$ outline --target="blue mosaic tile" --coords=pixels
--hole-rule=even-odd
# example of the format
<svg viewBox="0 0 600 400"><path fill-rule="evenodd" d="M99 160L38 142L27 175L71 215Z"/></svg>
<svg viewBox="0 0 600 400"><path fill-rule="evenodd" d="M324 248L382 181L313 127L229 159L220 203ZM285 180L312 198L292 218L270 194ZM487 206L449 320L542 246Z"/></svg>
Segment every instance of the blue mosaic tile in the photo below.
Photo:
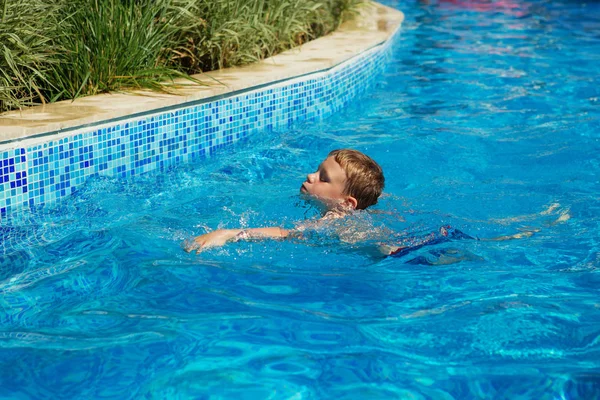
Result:
<svg viewBox="0 0 600 400"><path fill-rule="evenodd" d="M70 136L58 139L49 138L48 142L27 147L0 149L0 214L4 215L12 210L27 206L31 207L53 203L77 190L89 177L97 175L126 177L163 169L192 160L214 155L218 150L231 145L253 133L286 129L299 122L324 118L341 109L371 87L385 67L389 51L388 42L329 70L201 104L184 106L176 110L151 114L113 123L112 125L85 129Z"/></svg>
<svg viewBox="0 0 600 400"><path fill-rule="evenodd" d="M28 183L31 179L28 175L28 170L26 160L26 148L17 148L0 152L0 212L2 209L4 213L13 208L17 208L28 204L29 196L29 190Z"/></svg>

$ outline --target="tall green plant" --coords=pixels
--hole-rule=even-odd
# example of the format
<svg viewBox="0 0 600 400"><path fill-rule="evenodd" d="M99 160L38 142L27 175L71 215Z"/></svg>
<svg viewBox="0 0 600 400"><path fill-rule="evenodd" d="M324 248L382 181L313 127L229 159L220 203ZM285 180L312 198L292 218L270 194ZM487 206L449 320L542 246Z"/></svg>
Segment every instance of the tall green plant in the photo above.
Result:
<svg viewBox="0 0 600 400"><path fill-rule="evenodd" d="M179 31L173 52L178 63L187 71L192 73L254 62L265 57L326 34L337 28L344 18L348 17L366 0L197 0L190 19L202 22L189 29L183 29Z"/></svg>
<svg viewBox="0 0 600 400"><path fill-rule="evenodd" d="M65 11L69 16L65 28L65 34L59 38L60 45L65 51L57 57L59 62L52 70L52 81L57 91L55 97L73 98L83 95L89 95L126 88L146 88L164 90L171 79L185 75L173 69L166 67L165 53L175 29L172 23L174 18L168 12L170 5L169 0L73 0L68 3Z"/></svg>
<svg viewBox="0 0 600 400"><path fill-rule="evenodd" d="M46 76L53 63L57 49L53 42L60 25L60 8L55 4L41 0L0 0L0 112L10 109L42 103L51 100L44 94L45 88L53 86ZM39 17L44 14L44 19Z"/></svg>

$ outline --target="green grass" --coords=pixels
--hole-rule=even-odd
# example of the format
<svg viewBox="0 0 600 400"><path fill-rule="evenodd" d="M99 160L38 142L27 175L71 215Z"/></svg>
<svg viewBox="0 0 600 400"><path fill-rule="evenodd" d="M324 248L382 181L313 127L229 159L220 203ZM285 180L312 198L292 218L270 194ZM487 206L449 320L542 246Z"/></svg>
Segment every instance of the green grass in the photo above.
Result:
<svg viewBox="0 0 600 400"><path fill-rule="evenodd" d="M176 61L182 69L189 73L194 73L237 65L251 63L329 33L336 29L342 21L352 16L366 0L230 0L212 1L196 1L193 11L193 20L202 22L189 29L182 29L178 35L177 46L173 49Z"/></svg>
<svg viewBox="0 0 600 400"><path fill-rule="evenodd" d="M16 1L0 0L0 111L47 102L49 100L43 93L46 88L52 87L52 82L48 80L48 74L55 63L54 55L58 52L52 40L61 34L55 30L60 9L55 5L49 5L41 0ZM45 23L41 22L43 14Z"/></svg>
<svg viewBox="0 0 600 400"><path fill-rule="evenodd" d="M64 7L66 14L71 16L64 22L63 34L58 42L63 51L55 56L58 62L53 66L50 79L61 92L52 94L61 98L74 98L80 95L89 95L126 88L138 88L165 89L165 83L183 74L174 69L166 67L167 49L175 29L172 23L173 15L168 13L169 0L71 0Z"/></svg>
<svg viewBox="0 0 600 400"><path fill-rule="evenodd" d="M142 88L167 91L174 78L225 67L254 62L335 30L341 22L351 16L365 0L0 0L0 112L32 105L106 92Z"/></svg>

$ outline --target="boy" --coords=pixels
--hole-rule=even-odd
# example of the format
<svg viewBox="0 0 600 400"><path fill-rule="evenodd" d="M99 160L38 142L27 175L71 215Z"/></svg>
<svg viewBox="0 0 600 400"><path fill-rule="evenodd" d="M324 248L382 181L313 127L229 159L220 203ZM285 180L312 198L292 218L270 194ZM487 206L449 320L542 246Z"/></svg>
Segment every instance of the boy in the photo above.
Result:
<svg viewBox="0 0 600 400"><path fill-rule="evenodd" d="M356 150L343 149L330 152L326 159L320 164L316 172L307 175L307 179L301 184L300 191L311 198L322 208L323 216L319 221L341 218L351 214L355 210L361 210L377 203L384 187L384 176L381 168L376 162L366 155ZM267 227L265 228L235 229L220 229L194 238L192 242L184 243L185 249L188 253L194 250L200 252L206 248L221 246L228 242L260 238L284 239L290 237L301 237L301 232L297 230L289 230L278 227ZM445 242L455 239L470 239L479 240L449 226L443 226L438 231L419 238L412 238L410 245L402 246L379 245L379 255L400 257L421 247ZM538 230L533 229L513 235L481 240L498 241L528 237ZM567 213L565 218L556 222L562 222L569 218Z"/></svg>
<svg viewBox="0 0 600 400"><path fill-rule="evenodd" d="M322 219L330 219L344 217L354 210L366 208L377 203L384 187L384 177L381 167L372 159L359 151L347 149L331 151L326 159L320 164L316 172L308 174L299 191L314 200L319 204L324 212ZM193 242L185 244L185 250L189 252L195 250L199 252L210 247L223 246L226 242L258 238L270 238L281 239L293 236L298 236L298 232L277 227L237 229L220 229L194 238Z"/></svg>

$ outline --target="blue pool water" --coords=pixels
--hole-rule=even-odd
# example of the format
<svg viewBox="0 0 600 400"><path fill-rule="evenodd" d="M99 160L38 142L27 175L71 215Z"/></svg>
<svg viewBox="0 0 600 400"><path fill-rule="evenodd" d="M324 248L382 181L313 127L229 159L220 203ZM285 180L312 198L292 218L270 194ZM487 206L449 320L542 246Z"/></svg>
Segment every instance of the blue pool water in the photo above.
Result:
<svg viewBox="0 0 600 400"><path fill-rule="evenodd" d="M296 399L481 398L590 399L600 397L600 160L600 2L559 1L515 2L384 2L406 12L406 22L394 46L389 67L371 93L336 116L269 135L256 135L209 160L127 180L96 177L74 196L53 207L16 213L2 227L0 265L0 398L124 398ZM466 240L422 248L401 258L377 259L368 252L373 243L349 244L318 231L304 243L284 242L237 243L196 255L183 252L180 245L185 239L219 227L292 225L317 213L298 198L299 185L332 148L351 147L364 151L381 163L386 175L386 193L372 213L357 216L358 231L384 226L394 232L389 237L398 241L450 224L481 239L527 230L539 230L534 236L520 240L493 242Z"/></svg>

